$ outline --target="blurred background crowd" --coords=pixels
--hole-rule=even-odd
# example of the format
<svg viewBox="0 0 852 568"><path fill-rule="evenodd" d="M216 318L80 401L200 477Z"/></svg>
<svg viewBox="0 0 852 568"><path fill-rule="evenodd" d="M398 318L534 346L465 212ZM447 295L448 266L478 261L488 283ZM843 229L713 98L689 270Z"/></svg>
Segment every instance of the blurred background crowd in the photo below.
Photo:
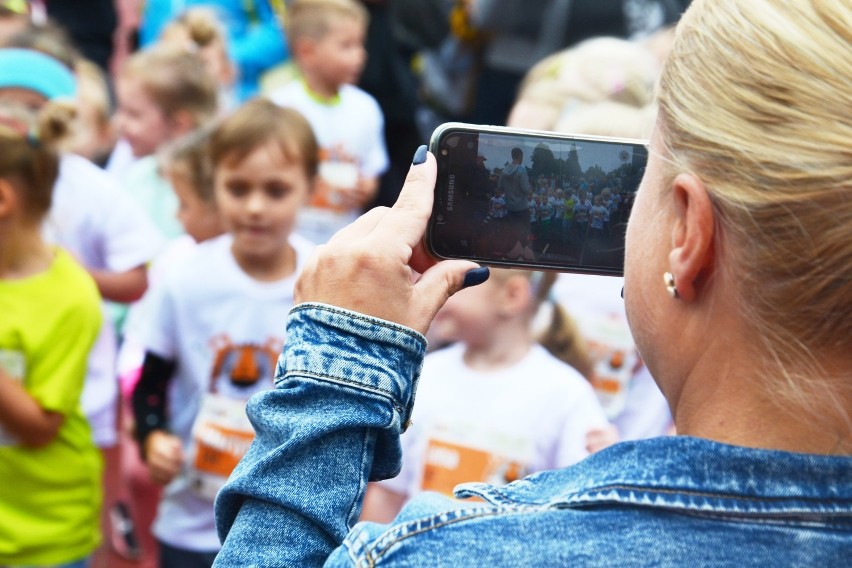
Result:
<svg viewBox="0 0 852 568"><path fill-rule="evenodd" d="M98 520L96 533L70 553L55 542L19 541L16 530L0 531L0 565L180 566L209 565L216 552L212 499L234 445L251 437L250 425L209 417L233 411L220 400L232 388L241 402L259 388L270 388L274 362L284 340L283 319L292 303L292 285L305 256L359 214L394 202L416 150L442 122L455 121L645 139L654 120L653 89L676 23L689 0L0 0L0 128L22 136L8 105L64 124L59 169L43 228L46 240L68 250L93 279L101 296L104 325L92 344L78 401L103 462L101 493L89 497ZM620 296L621 278L501 270L483 287L465 291L440 314L429 335L433 353L426 360L402 477L369 488L363 519L391 519L413 491L447 491L461 481L507 482L534 471L568 465L615 441L673 434L667 406L633 346ZM256 215L279 239L265 258L242 233L255 181L266 192ZM205 272L199 254L208 261L236 260L227 278L247 280L211 293L216 274ZM29 473L16 468L15 442L0 441L0 485ZM250 325L282 308L254 337L237 337L232 329L240 319ZM0 518L28 517L39 527L38 511L15 511L0 498ZM281 201L305 180L306 198L289 205ZM192 320L209 305L219 322ZM494 181L507 164L485 164ZM274 143L278 153L258 152ZM298 134L302 119L310 133ZM252 178L269 170L271 179Z"/></svg>

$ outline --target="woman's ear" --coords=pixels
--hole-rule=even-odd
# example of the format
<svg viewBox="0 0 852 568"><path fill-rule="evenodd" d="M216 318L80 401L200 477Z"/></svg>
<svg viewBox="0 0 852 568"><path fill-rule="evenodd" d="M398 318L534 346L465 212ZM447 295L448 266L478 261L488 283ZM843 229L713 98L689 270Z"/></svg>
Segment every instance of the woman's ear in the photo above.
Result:
<svg viewBox="0 0 852 568"><path fill-rule="evenodd" d="M675 277L675 284L679 298L688 302L694 299L704 278L713 269L715 238L715 211L710 196L703 183L697 176L690 174L678 174L672 182L672 197L674 201L675 220L672 231L672 249L669 255L670 270Z"/></svg>

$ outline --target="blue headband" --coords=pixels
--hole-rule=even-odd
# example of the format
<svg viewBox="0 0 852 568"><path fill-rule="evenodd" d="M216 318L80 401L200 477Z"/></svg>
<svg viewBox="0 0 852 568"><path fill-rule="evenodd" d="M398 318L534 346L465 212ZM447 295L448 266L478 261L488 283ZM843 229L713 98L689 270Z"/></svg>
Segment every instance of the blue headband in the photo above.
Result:
<svg viewBox="0 0 852 568"><path fill-rule="evenodd" d="M33 91L49 99L65 97L70 98L74 97L76 93L76 81L73 73L61 63L53 58L33 50L13 48L0 49L0 88L19 88Z"/></svg>

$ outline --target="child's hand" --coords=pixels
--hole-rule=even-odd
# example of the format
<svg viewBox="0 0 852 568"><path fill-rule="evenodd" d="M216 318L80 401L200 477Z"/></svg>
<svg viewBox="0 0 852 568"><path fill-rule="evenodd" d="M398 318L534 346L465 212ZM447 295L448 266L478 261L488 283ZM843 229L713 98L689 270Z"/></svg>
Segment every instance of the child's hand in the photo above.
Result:
<svg viewBox="0 0 852 568"><path fill-rule="evenodd" d="M184 462L184 458L181 441L178 437L161 430L155 430L145 439L144 450L147 465L152 481L160 485L165 485L169 483L178 475Z"/></svg>
<svg viewBox="0 0 852 568"><path fill-rule="evenodd" d="M621 439L617 428L613 425L608 425L604 427L593 429L587 432L586 436L587 452L594 453L616 443Z"/></svg>

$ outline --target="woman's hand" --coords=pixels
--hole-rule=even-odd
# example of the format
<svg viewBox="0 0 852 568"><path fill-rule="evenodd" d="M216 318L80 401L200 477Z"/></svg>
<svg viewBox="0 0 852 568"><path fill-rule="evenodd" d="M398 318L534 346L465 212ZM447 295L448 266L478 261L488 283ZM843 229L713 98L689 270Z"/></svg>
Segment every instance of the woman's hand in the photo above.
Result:
<svg viewBox="0 0 852 568"><path fill-rule="evenodd" d="M422 145L418 150L398 200L392 208L375 208L339 232L325 245L319 246L303 271L296 286L295 297L297 303L308 302L325 303L401 324L422 333L426 332L434 315L449 297L465 285L466 274L475 269L467 278L467 285L479 284L487 279L488 272L472 262L459 260L439 262L429 256L423 246L423 237L431 211L436 174L436 161Z"/></svg>

